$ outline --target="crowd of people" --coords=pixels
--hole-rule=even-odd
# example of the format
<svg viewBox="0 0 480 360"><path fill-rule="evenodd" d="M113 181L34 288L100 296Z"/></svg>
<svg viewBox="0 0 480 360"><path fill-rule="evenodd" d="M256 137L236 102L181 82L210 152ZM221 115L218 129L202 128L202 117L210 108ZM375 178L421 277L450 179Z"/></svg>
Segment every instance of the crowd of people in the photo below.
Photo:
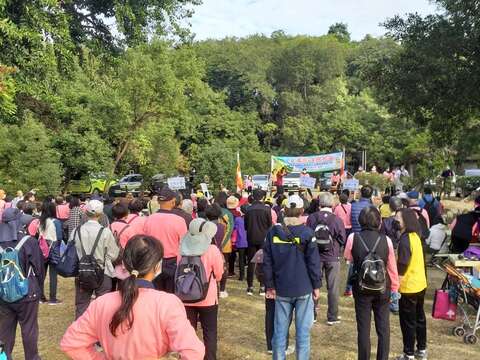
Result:
<svg viewBox="0 0 480 360"><path fill-rule="evenodd" d="M358 200L346 189L337 197L326 191L316 196L304 191L286 194L280 191L272 198L263 190L249 188L248 192L220 192L212 199L199 193L185 198L180 192L164 187L150 199L128 197L124 199L48 196L39 203L34 192L10 198L0 189L0 274L5 281L5 271L9 271L9 285L0 285L0 337L8 360L12 357L17 324L21 327L25 359L32 360L40 359L37 345L39 336L38 317L40 304L61 305L63 300L57 297L57 276L71 277L75 284L75 320L62 338L60 347L71 359L95 359L100 352L108 359L142 359L159 358L170 352L179 353L182 359L217 359L217 327L219 300L228 297L228 278L245 282L246 295L265 295L265 326L266 350L276 359L284 359L294 351L299 360L310 359L310 332L317 319L320 290L325 279L327 298L327 325L336 327L342 320L339 307L342 259L348 263L348 278L343 296L353 296L358 334L358 360L370 360L370 332L372 311L378 338L377 360L388 360L390 351L390 313L398 314L403 337L403 352L397 360L427 359L427 331L424 303L427 285L426 266L428 255L439 251L446 244L446 226L442 216L442 205L427 188L422 195L415 191L384 197L379 207L374 204L372 187L366 185L361 188ZM471 226L472 239L479 236L480 222L478 215L474 223L459 217L455 226ZM295 318L295 345L289 345L289 329ZM202 329L202 342L195 333L199 323ZM476 214L480 213L480 196L475 202ZM47 272L49 288L47 293L44 285ZM7 253L10 261L3 261Z"/></svg>

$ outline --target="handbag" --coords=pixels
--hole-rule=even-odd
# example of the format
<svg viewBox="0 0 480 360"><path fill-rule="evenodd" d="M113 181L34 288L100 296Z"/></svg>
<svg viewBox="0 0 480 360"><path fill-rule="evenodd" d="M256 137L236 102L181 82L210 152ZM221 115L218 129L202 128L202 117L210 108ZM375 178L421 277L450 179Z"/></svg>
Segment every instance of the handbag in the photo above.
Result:
<svg viewBox="0 0 480 360"><path fill-rule="evenodd" d="M456 316L457 304L453 303L450 299L448 290L437 289L435 292L433 305L432 310L432 317L436 319L440 319L452 321L456 321Z"/></svg>

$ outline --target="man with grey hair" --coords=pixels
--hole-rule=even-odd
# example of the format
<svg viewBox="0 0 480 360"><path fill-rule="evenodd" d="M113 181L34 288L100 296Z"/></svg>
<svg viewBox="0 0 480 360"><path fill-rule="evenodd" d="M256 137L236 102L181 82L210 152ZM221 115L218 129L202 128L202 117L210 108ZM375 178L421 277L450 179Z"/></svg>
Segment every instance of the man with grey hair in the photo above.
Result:
<svg viewBox="0 0 480 360"><path fill-rule="evenodd" d="M332 208L334 204L334 199L332 193L324 192L319 195L319 201L320 211L310 215L307 220L307 226L314 230L319 250L321 263L320 262L321 271L325 273L328 293L327 325L331 326L339 323L341 318L338 315L339 289L340 281L340 248L346 244L346 233L343 221L332 212ZM316 318L316 310L315 312L315 320Z"/></svg>
<svg viewBox="0 0 480 360"><path fill-rule="evenodd" d="M90 303L93 292L98 297L110 292L112 288L112 279L115 275L115 271L112 262L118 257L120 249L110 229L103 226L99 223L99 219L104 215L103 210L103 203L98 200L91 200L86 206L86 215L88 219L85 223L81 225L71 234L70 241L74 241L79 259L86 255L93 255L97 263L104 270L104 276L101 284L96 290L85 289L81 287L77 277L75 284L76 293L75 296L75 307L76 305L75 318L77 319L85 312Z"/></svg>

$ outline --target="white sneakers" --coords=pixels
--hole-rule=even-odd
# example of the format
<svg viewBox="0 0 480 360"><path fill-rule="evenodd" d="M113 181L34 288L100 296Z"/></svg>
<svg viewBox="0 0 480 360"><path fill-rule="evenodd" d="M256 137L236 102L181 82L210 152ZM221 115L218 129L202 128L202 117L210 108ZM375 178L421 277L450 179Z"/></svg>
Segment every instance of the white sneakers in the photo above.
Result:
<svg viewBox="0 0 480 360"><path fill-rule="evenodd" d="M220 291L219 297L222 298L228 298L228 296L229 296L227 291Z"/></svg>

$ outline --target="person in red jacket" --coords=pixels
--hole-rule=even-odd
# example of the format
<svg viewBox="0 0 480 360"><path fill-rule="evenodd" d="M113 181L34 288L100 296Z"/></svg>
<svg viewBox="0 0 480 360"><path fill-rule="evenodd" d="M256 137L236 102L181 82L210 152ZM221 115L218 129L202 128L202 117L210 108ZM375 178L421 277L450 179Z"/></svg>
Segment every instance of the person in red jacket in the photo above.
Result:
<svg viewBox="0 0 480 360"><path fill-rule="evenodd" d="M204 358L205 349L188 320L183 304L176 296L155 290L152 281L162 269L163 248L159 240L148 236L140 235L134 237L127 243L123 258L124 264L130 276L121 283L120 290L100 297L91 303L86 312L68 328L61 341L60 347L72 360L97 359L159 359L169 352L178 352L183 360L200 360ZM101 345L104 353L98 353L94 346L98 341Z"/></svg>

